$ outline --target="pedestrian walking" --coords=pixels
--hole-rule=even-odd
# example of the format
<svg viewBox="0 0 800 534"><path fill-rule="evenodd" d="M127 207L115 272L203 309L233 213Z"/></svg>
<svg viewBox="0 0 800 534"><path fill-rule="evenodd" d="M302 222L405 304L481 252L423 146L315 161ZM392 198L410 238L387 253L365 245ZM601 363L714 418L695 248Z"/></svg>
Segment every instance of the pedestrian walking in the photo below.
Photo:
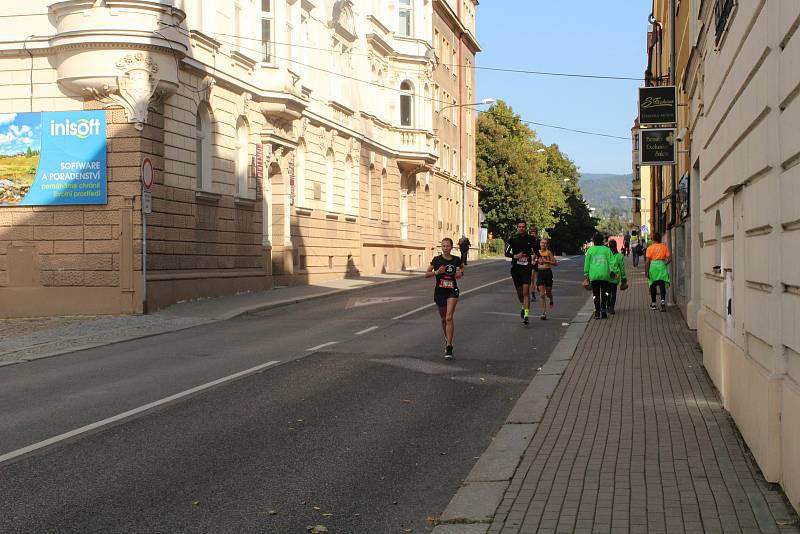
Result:
<svg viewBox="0 0 800 534"><path fill-rule="evenodd" d="M623 239L623 253L626 257L630 254L631 236L630 231L626 231L624 234Z"/></svg>
<svg viewBox="0 0 800 534"><path fill-rule="evenodd" d="M469 240L466 235L462 235L462 236L458 243L461 256L462 265L466 267L467 263L468 255L471 244Z"/></svg>
<svg viewBox="0 0 800 534"><path fill-rule="evenodd" d="M651 302L650 307L653 310L657 309L656 300L657 290L660 290L661 299L660 302L660 310L666 313L666 287L672 283L667 265L671 262L671 254L666 244L661 242L662 237L659 232L653 232L652 237L653 243L648 246L645 258L645 268L650 289Z"/></svg>
<svg viewBox="0 0 800 534"><path fill-rule="evenodd" d="M609 306L608 311L609 315L615 315L615 309L618 289L623 284L627 284L627 277L624 264L624 255L618 251L616 241L610 241L609 246L612 253L612 259L611 268L614 275L609 285L610 292L609 299Z"/></svg>
<svg viewBox="0 0 800 534"><path fill-rule="evenodd" d="M633 230L631 237L631 248L633 264L634 268L638 267L640 258L643 254L642 241L641 237L638 232L639 231Z"/></svg>
<svg viewBox="0 0 800 534"><path fill-rule="evenodd" d="M445 359L453 359L454 321L454 316L459 296L459 289L456 281L464 275L464 268L460 258L451 255L453 240L445 237L441 242L442 254L433 258L425 274L426 278L435 276L436 282L434 292L434 301L438 308L445 340Z"/></svg>
<svg viewBox="0 0 800 534"><path fill-rule="evenodd" d="M532 275L532 262L535 257L534 246L534 239L527 233L527 226L525 222L518 222L517 227L517 235L509 240L505 252L505 256L512 258L511 275L521 307L520 314L523 324L529 324L530 290Z"/></svg>
<svg viewBox="0 0 800 534"><path fill-rule="evenodd" d="M603 319L607 318L608 306L608 302L610 290L609 286L612 278L612 256L611 251L608 247L604 245L604 236L600 233L595 233L593 239L593 245L587 249L585 256L584 267L585 278L592 287L595 310L595 319Z"/></svg>
<svg viewBox="0 0 800 534"><path fill-rule="evenodd" d="M536 261L538 268L536 275L536 286L540 292L541 312L540 319L547 320L548 303L551 310L554 306L552 290L553 286L553 275L552 268L558 265L557 261L553 253L549 248L550 240L544 237L540 243L540 249Z"/></svg>

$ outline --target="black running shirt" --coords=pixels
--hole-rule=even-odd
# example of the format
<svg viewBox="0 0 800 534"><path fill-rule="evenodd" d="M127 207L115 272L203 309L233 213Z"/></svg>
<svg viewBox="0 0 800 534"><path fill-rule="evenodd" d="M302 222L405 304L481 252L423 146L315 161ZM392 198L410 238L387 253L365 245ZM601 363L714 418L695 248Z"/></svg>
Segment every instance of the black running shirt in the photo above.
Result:
<svg viewBox="0 0 800 534"><path fill-rule="evenodd" d="M441 266L445 266L444 273L435 275L436 281L436 292L458 290L456 275L462 263L460 258L453 256L449 259L446 259L441 255L432 258L431 263L435 274Z"/></svg>
<svg viewBox="0 0 800 534"><path fill-rule="evenodd" d="M506 247L505 256L512 258L512 268L516 267L525 268L532 268L533 259L536 255L535 239L531 236L526 234L522 236L518 235L510 239ZM519 259L513 257L522 251L526 255Z"/></svg>

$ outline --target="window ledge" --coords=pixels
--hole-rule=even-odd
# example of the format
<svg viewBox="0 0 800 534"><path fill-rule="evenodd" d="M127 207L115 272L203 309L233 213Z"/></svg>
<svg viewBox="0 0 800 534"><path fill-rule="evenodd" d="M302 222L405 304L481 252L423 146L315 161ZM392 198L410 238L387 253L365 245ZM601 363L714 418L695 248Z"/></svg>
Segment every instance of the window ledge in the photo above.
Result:
<svg viewBox="0 0 800 534"><path fill-rule="evenodd" d="M297 207L295 209L295 214L301 216L311 216L313 210L309 208Z"/></svg>
<svg viewBox="0 0 800 534"><path fill-rule="evenodd" d="M251 198L241 197L234 197L234 203L236 206L248 208L254 208L256 204L256 200Z"/></svg>
<svg viewBox="0 0 800 534"><path fill-rule="evenodd" d="M345 219L347 222L355 222L357 221L357 217L353 215L347 215L346 214Z"/></svg>
<svg viewBox="0 0 800 534"><path fill-rule="evenodd" d="M340 219L339 218L339 214L328 212L325 215L327 219L336 220Z"/></svg>
<svg viewBox="0 0 800 534"><path fill-rule="evenodd" d="M195 192L196 201L200 202L212 204L218 204L221 199L222 195L217 193L206 191L199 190Z"/></svg>

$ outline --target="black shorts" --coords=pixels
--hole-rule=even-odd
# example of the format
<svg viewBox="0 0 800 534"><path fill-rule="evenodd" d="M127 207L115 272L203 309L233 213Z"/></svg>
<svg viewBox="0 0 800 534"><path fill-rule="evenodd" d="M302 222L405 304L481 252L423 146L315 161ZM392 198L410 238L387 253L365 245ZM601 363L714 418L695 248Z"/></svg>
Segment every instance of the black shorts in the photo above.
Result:
<svg viewBox="0 0 800 534"><path fill-rule="evenodd" d="M553 276L552 269L542 269L538 271L536 281L536 285L538 286L553 287Z"/></svg>
<svg viewBox="0 0 800 534"><path fill-rule="evenodd" d="M532 270L531 266L513 266L510 273L512 277L515 287L518 288L522 287L524 285L530 285L531 283Z"/></svg>
<svg viewBox="0 0 800 534"><path fill-rule="evenodd" d="M434 293L434 301L437 306L442 307L447 306L447 301L452 298L458 299L459 295L459 288L453 289L436 289Z"/></svg>

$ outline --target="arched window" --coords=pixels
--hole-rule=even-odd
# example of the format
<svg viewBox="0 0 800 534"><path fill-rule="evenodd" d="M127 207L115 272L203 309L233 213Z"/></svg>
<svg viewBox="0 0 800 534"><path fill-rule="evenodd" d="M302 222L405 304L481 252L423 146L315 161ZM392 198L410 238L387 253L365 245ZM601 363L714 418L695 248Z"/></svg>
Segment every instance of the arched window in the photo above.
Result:
<svg viewBox="0 0 800 534"><path fill-rule="evenodd" d="M333 212L334 208L334 154L332 149L328 149L326 156L326 171L325 194L326 201L325 205L328 212Z"/></svg>
<svg viewBox="0 0 800 534"><path fill-rule="evenodd" d="M413 90L410 82L406 81L401 83L400 90L401 90L400 99L400 121L402 126L412 127L413 123L412 119L413 117Z"/></svg>
<svg viewBox="0 0 800 534"><path fill-rule="evenodd" d="M351 214L353 210L352 195L353 197L353 162L351 157L348 155L345 161L344 180L344 210L346 214Z"/></svg>
<svg viewBox="0 0 800 534"><path fill-rule="evenodd" d="M306 148L304 140L300 140L296 152L295 179L295 190L296 206L305 207L305 202L306 198L305 194L306 188L306 178L305 174L306 170Z"/></svg>
<svg viewBox="0 0 800 534"><path fill-rule="evenodd" d="M401 36L410 37L412 34L412 0L400 0L399 13L399 33Z"/></svg>
<svg viewBox="0 0 800 534"><path fill-rule="evenodd" d="M202 104L198 107L196 119L196 169L197 189L203 191L210 191L212 187L212 158L211 154L212 136L212 126L211 117L207 105Z"/></svg>
<svg viewBox="0 0 800 534"><path fill-rule="evenodd" d="M248 181L249 147L249 129L247 121L241 116L237 122L236 133L235 175L237 196L245 199L248 195Z"/></svg>

